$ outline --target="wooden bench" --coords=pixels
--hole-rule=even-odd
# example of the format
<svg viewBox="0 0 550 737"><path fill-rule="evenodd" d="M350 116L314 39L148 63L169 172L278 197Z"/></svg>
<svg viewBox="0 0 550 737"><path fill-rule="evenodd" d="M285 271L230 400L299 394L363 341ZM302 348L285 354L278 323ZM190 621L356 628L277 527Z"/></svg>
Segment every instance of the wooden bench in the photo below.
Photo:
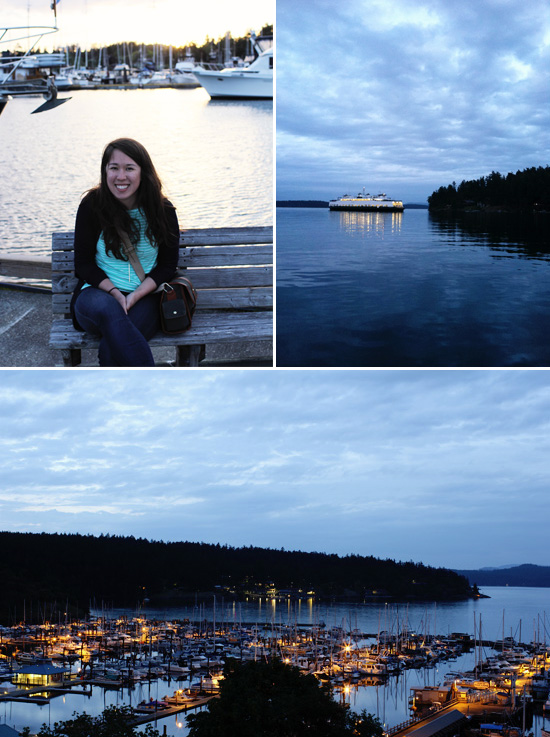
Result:
<svg viewBox="0 0 550 737"><path fill-rule="evenodd" d="M230 345L239 352L245 344L253 343L268 344L267 351L271 362L273 333L273 227L244 227L185 230L181 231L178 271L190 277L198 293L197 306L191 329L181 335L171 336L159 333L149 341L150 347L175 346L175 366L197 366L204 357L207 346ZM77 281L74 274L73 232L56 232L52 238L52 301L53 319L50 337L50 347L60 350L58 366L75 366L81 363L81 349L97 348L99 343L96 337L74 329L70 316L70 300Z"/></svg>

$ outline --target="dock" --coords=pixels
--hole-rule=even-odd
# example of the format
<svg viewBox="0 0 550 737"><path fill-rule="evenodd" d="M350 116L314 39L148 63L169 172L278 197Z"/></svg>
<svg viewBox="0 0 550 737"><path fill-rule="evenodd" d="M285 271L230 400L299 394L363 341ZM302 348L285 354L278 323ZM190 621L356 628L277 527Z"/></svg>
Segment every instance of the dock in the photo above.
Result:
<svg viewBox="0 0 550 737"><path fill-rule="evenodd" d="M131 726L138 726L159 720L180 713L203 707L213 699L219 697L218 693L213 693L187 697L183 696L179 699L172 696L161 701L159 707L156 703L134 707L132 717L130 721ZM52 698L67 694L77 694L90 696L92 692L92 684L103 688L120 685L116 682L110 682L103 679L93 679L85 682L87 687L71 687L69 683L61 686L38 686L22 689L16 689L0 695L0 702L30 703L43 706L49 704Z"/></svg>
<svg viewBox="0 0 550 737"><path fill-rule="evenodd" d="M179 704L170 703L169 705L163 708L153 709L138 715L137 712L130 722L130 726L138 726L171 716L182 712L186 712L190 710L204 706L213 699L219 697L216 695L209 695L201 698L191 700L187 700ZM137 707L133 711L138 712Z"/></svg>
<svg viewBox="0 0 550 737"><path fill-rule="evenodd" d="M502 704L486 703L481 701L469 702L454 699L440 709L422 717L410 719L387 730L384 737L443 737L448 734L456 734L458 725L465 723L469 717L474 716L493 719L496 714L510 713L510 708Z"/></svg>
<svg viewBox="0 0 550 737"><path fill-rule="evenodd" d="M447 734L456 734L456 727L466 721L466 716L454 705L422 719L416 720L412 720L404 726L400 725L387 731L386 734L389 737L405 737L409 735L414 735L414 737L442 737Z"/></svg>
<svg viewBox="0 0 550 737"><path fill-rule="evenodd" d="M45 686L43 685L31 687L15 689L9 691L5 693L0 693L0 702L16 702L33 703L41 705L49 704L51 699L57 696L69 694L75 694L91 696L91 685L87 688L72 688L70 684L65 684L60 686ZM50 695L40 695L46 693Z"/></svg>

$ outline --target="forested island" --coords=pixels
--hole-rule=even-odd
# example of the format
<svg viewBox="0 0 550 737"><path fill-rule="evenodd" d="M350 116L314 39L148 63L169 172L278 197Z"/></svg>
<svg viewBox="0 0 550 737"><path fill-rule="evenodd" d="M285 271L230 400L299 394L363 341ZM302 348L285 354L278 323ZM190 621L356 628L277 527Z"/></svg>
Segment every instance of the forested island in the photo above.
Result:
<svg viewBox="0 0 550 737"><path fill-rule="evenodd" d="M451 570L426 566L420 563L378 559L371 556L346 555L268 549L250 546L237 548L226 545L189 542L163 542L122 536L0 532L0 570L3 586L0 608L0 623L12 624L25 616L26 620L56 619L60 612L82 617L92 606L138 606L146 602L161 606L216 594L224 598L267 597L365 600L378 597L382 600L458 600L474 597L476 593L466 578Z"/></svg>
<svg viewBox="0 0 550 737"><path fill-rule="evenodd" d="M475 180L463 181L458 185L454 182L446 187L442 186L428 197L429 209L433 211L453 211L476 210L517 212L550 211L550 166L534 167L504 175L494 171L489 175Z"/></svg>

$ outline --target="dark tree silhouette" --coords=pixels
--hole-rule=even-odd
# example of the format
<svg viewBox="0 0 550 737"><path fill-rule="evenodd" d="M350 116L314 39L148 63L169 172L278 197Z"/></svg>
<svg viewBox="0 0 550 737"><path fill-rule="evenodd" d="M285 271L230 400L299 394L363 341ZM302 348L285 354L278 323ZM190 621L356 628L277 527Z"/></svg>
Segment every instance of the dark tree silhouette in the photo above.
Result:
<svg viewBox="0 0 550 737"><path fill-rule="evenodd" d="M133 607L147 598L153 603L167 603L201 592L209 595L214 592L236 597L254 590L257 583L272 584L279 589L314 591L318 598L361 598L373 594L398 600L436 600L465 599L471 597L471 588L466 578L446 569L425 566L419 563L377 559L371 556L321 554L251 547L235 548L226 545L185 542L164 543L131 537L0 532L0 574L3 594L0 600L0 622L12 624L26 619L26 623L63 620L87 612L91 603ZM45 560L49 565L36 565Z"/></svg>
<svg viewBox="0 0 550 737"><path fill-rule="evenodd" d="M428 198L429 208L433 210L452 210L498 208L525 211L550 209L550 166L534 167L504 175L494 171L490 175L471 181L463 181L457 186L455 182L447 186L442 186Z"/></svg>
<svg viewBox="0 0 550 737"><path fill-rule="evenodd" d="M268 663L263 661L243 663L232 661L226 666L225 677L220 686L220 697L209 702L207 710L187 717L190 726L189 737L294 737L300 737L313 734L317 737L350 737L357 734L366 737L381 737L383 731L380 722L372 716L364 712L359 716L334 701L327 687L320 685L314 676L301 674L298 668L283 664L280 660L275 659Z"/></svg>
<svg viewBox="0 0 550 737"><path fill-rule="evenodd" d="M99 717L93 717L85 713L79 715L75 713L72 718L64 722L56 722L52 728L44 724L38 733L39 737L88 737L92 736L97 737L136 737L137 733L129 723L131 712L130 707L108 707ZM160 737L160 733L149 724L141 735L148 737ZM29 734L28 728L22 734Z"/></svg>

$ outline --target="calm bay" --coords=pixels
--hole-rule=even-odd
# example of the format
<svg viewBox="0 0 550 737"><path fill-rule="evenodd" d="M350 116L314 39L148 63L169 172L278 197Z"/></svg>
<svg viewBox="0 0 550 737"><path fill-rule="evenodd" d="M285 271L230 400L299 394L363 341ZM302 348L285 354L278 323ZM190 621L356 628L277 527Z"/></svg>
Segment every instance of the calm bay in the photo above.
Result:
<svg viewBox="0 0 550 737"><path fill-rule="evenodd" d="M474 633L474 627L482 626L483 638L498 640L511 636L517 641L546 643L548 623L545 613L550 612L550 589L535 588L492 587L482 589L490 598L457 602L369 603L277 602L266 601L242 602L227 601L217 596L215 611L213 600L202 605L166 609L112 610L108 616L144 616L150 620L188 619L195 621L215 616L217 622L271 624L285 623L312 624L325 623L327 627L340 626L376 635L380 630L395 631L396 621L419 633L446 635L453 632ZM5 702L1 704L0 722L19 728L29 725L36 732L42 723L52 724L56 721L67 719L76 711L98 714L108 705L136 704L144 700L161 698L182 686L182 682L158 680L124 689L105 689L94 686L90 696L71 694L53 699L46 705ZM383 685L351 688L349 693L338 695L356 711L364 709L375 714L388 728L409 718L408 700L411 688L442 683L446 673L473 668L474 655L466 652L456 660L439 662L433 667L407 670L390 679ZM157 728L172 737L188 734L182 714L157 721ZM535 737L539 737L544 721L540 707L535 713L532 729Z"/></svg>
<svg viewBox="0 0 550 737"><path fill-rule="evenodd" d="M176 207L181 228L269 225L273 223L273 124L272 101L211 101L203 89L84 90L60 93L60 97L72 97L55 110L34 115L30 114L40 103L40 98L21 98L10 101L0 117L0 167L3 183L0 193L0 253L15 256L50 256L51 234L54 230L72 230L78 205L84 192L97 184L102 151L106 144L118 137L134 137L147 147L164 185L166 194Z"/></svg>
<svg viewBox="0 0 550 737"><path fill-rule="evenodd" d="M522 215L503 213L469 213L455 216L435 215L424 209L407 209L402 213L340 212L311 208L277 208L277 366L317 367L542 367L550 365L550 342L547 335L550 316L548 213Z"/></svg>

